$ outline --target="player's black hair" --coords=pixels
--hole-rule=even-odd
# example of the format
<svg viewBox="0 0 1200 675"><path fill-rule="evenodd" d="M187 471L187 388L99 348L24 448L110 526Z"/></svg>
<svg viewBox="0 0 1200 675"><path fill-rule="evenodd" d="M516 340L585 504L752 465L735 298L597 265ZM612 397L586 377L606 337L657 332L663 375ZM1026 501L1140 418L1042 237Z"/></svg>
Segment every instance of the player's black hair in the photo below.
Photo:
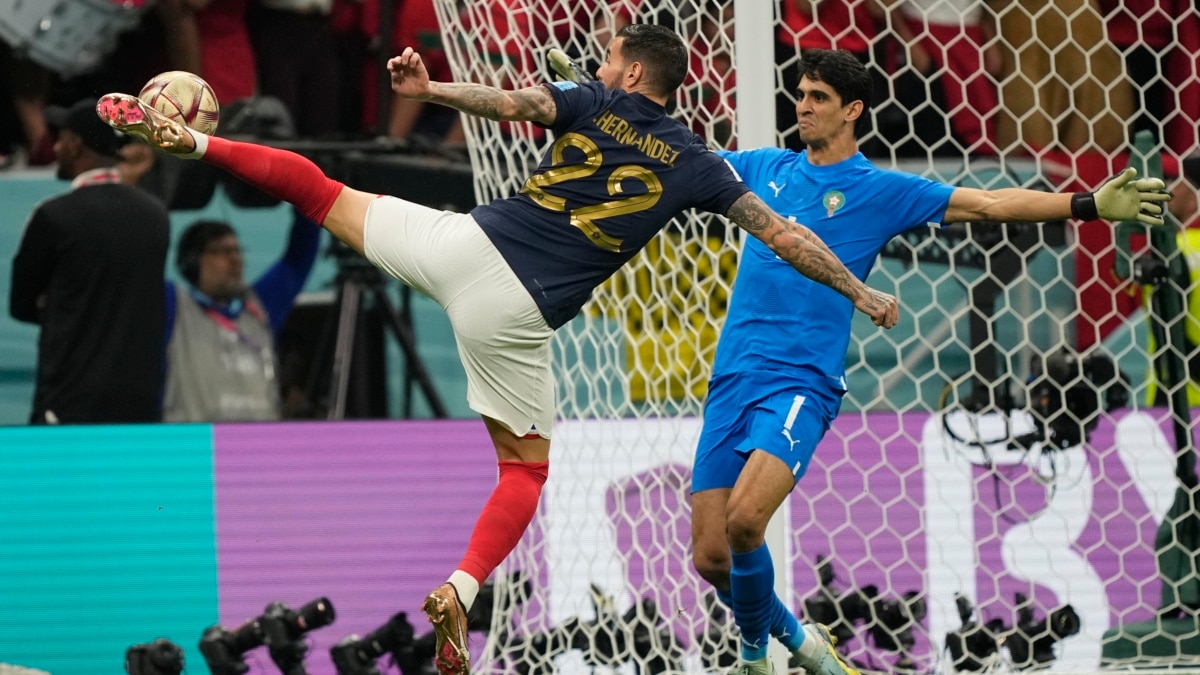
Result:
<svg viewBox="0 0 1200 675"><path fill-rule="evenodd" d="M843 106L855 101L862 101L863 111L860 119L866 118L872 99L872 89L871 76L862 62L850 52L843 50L810 49L802 51L800 69L801 77L807 77L811 80L827 83L841 98Z"/></svg>
<svg viewBox="0 0 1200 675"><path fill-rule="evenodd" d="M201 220L192 224L182 233L177 246L176 264L180 273L191 285L196 286L199 282L200 259L210 242L236 233L233 227L226 222L211 220Z"/></svg>
<svg viewBox="0 0 1200 675"><path fill-rule="evenodd" d="M659 95L668 96L674 93L682 84L687 74L689 59L686 47L682 39L673 31L665 27L652 24L628 24L617 33L616 37L624 38L620 55L626 60L641 62L647 74L649 84Z"/></svg>

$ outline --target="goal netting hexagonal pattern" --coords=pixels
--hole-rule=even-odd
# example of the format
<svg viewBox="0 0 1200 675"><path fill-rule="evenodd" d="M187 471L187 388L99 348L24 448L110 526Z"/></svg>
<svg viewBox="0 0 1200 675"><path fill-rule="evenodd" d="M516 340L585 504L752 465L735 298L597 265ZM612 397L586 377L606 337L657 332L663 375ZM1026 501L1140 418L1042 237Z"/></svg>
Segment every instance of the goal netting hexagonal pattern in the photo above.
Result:
<svg viewBox="0 0 1200 675"><path fill-rule="evenodd" d="M867 672L1017 670L1046 666L1061 671L1193 665L1200 650L1195 554L1200 524L1188 486L1194 478L1186 369L1200 325L1188 320L1188 253L1200 253L1200 241L1126 223L962 224L900 237L889 245L868 282L902 298L902 326L883 332L858 316L846 362L849 393L810 470L779 514L771 541L782 597L800 615L832 624L846 656ZM1200 17L1192 3L1076 0L990 4L972 0L915 0L877 4L860 0L618 0L572 3L555 0L437 0L444 39L456 79L504 87L530 86L551 77L544 54L559 46L593 72L613 31L631 20L675 27L691 47L691 72L671 111L715 147L798 146L793 95L801 50L832 46L855 51L872 72L876 93L860 147L878 165L925 174L958 186L1088 190L1128 163L1165 176L1181 196L1200 117ZM709 368L736 270L740 234L722 218L688 213L670 224L635 260L599 289L582 315L558 332L555 349L561 418L541 510L522 544L497 575L496 613L477 667L487 672L724 672L736 659L736 629L691 566L688 485ZM553 139L531 124L502 124L465 119L478 199L514 195Z"/></svg>

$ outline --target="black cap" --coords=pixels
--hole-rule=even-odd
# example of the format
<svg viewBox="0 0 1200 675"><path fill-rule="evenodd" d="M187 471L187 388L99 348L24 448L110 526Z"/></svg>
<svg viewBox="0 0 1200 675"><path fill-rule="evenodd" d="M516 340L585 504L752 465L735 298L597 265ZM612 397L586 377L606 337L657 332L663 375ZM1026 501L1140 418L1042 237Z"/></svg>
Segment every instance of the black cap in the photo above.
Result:
<svg viewBox="0 0 1200 675"><path fill-rule="evenodd" d="M96 112L96 100L85 99L79 101L68 108L57 106L48 106L45 112L45 118L48 125L53 128L70 130L80 136L84 145L101 155L109 157L118 157L118 151L125 143L125 139L122 135L99 118Z"/></svg>

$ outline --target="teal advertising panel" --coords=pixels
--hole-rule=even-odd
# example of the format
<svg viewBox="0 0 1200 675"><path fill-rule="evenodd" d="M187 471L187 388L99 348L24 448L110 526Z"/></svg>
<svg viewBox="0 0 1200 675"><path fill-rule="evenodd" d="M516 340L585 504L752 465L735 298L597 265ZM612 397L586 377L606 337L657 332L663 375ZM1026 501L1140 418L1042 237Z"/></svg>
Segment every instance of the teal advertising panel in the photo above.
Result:
<svg viewBox="0 0 1200 675"><path fill-rule="evenodd" d="M54 675L88 675L124 672L123 657L128 646L165 637L185 648L189 673L205 673L204 662L197 647L202 627L218 622L217 572L213 494L212 426L145 426L34 428L0 428L0 609L0 662L46 670Z"/></svg>

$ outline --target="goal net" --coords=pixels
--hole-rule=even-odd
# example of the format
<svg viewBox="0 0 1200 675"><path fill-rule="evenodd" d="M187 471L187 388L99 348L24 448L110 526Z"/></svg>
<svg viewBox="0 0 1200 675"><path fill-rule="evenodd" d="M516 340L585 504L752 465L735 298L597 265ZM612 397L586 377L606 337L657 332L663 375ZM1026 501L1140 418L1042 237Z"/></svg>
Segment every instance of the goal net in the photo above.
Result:
<svg viewBox="0 0 1200 675"><path fill-rule="evenodd" d="M1049 667L1059 671L1193 666L1200 654L1194 548L1200 525L1184 480L1193 475L1188 385L1181 383L1200 325L1188 318L1186 254L1200 252L1200 240L1128 225L1065 223L956 225L899 237L886 248L868 283L901 297L902 325L884 332L858 316L845 362L849 392L808 473L777 517L773 549L782 597L803 618L832 624L844 655L866 671L948 672ZM671 112L715 147L798 146L794 92L800 49L836 46L856 52L871 70L876 94L859 146L874 163L979 188L1090 189L1127 164L1165 176L1181 196L1200 118L1200 17L1192 4L1162 2L1143 12L1112 0L1018 1L996 7L976 0L915 0L887 3L782 0L618 0L572 3L555 0L436 0L454 78L509 88L548 80L545 50L559 46L594 73L610 35L627 21L668 24L690 44L692 68ZM740 234L721 218L690 213L679 218L597 292L580 317L560 330L554 346L560 410L552 472L539 514L521 546L496 575L496 605L485 648L475 650L481 673L721 672L736 663L736 629L690 563L689 473L709 371L736 269ZM479 201L515 194L553 139L534 125L464 119Z"/></svg>

